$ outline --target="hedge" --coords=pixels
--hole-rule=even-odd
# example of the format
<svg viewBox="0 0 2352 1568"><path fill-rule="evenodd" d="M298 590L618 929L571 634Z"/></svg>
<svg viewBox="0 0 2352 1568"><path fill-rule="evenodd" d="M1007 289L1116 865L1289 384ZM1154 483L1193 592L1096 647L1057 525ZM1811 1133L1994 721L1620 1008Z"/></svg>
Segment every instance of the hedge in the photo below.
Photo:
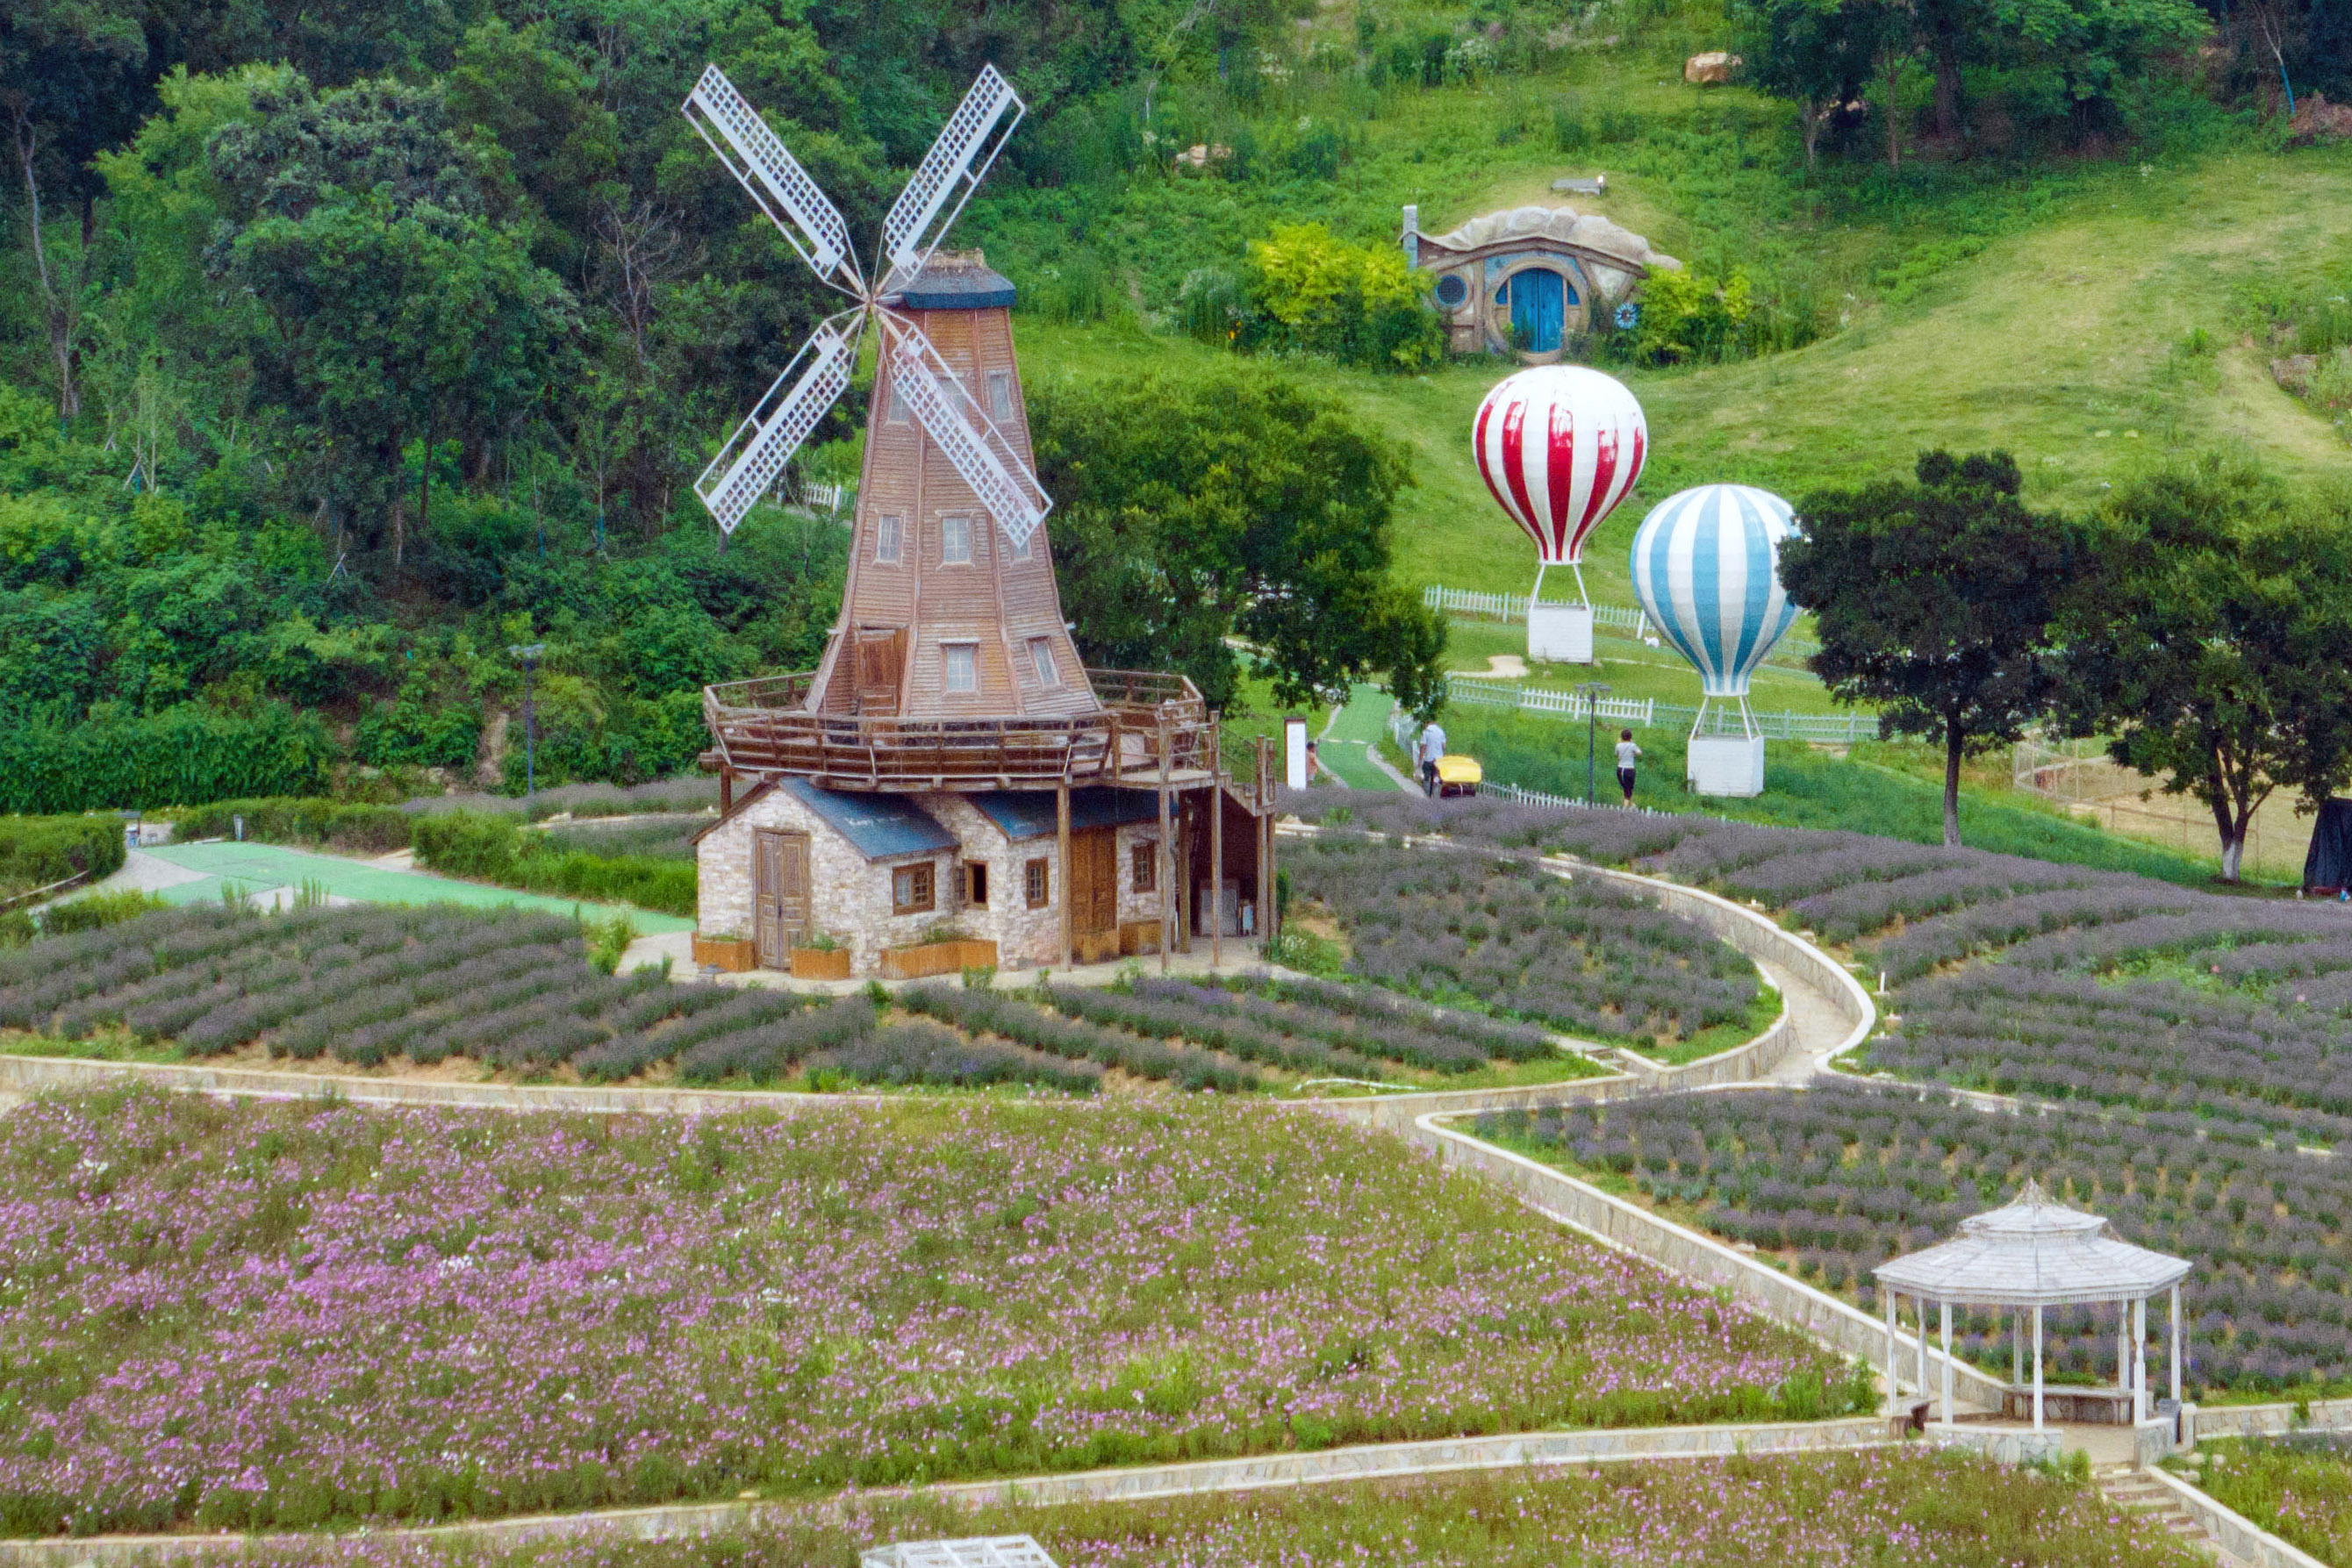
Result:
<svg viewBox="0 0 2352 1568"><path fill-rule="evenodd" d="M316 795L325 787L337 747L322 717L272 703L249 715L228 715L185 703L150 716L97 710L80 724L23 723L0 726L0 812L60 813L96 810L197 805L237 798Z"/></svg>
<svg viewBox="0 0 2352 1568"><path fill-rule="evenodd" d="M317 797L228 800L197 809L182 818L175 835L183 841L235 837L236 817L243 816L245 838L267 842L325 846L338 849L383 853L410 846L412 818L395 806L352 804Z"/></svg>
<svg viewBox="0 0 2352 1568"><path fill-rule="evenodd" d="M7 896L58 882L85 871L95 880L110 873L123 865L126 851L124 828L120 821L110 817L58 816L0 817L0 896Z"/></svg>
<svg viewBox="0 0 2352 1568"><path fill-rule="evenodd" d="M411 835L419 863L436 871L507 886L592 901L625 903L660 913L691 917L697 911L697 866L692 862L634 856L605 857L557 846L542 833L522 828L509 818L468 810L411 818Z"/></svg>

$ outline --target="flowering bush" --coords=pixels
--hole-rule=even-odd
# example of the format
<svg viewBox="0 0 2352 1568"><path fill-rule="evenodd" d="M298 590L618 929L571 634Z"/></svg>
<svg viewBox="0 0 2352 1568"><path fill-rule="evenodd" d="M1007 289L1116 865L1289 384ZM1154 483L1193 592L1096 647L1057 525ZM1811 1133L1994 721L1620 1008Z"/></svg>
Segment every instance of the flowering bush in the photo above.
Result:
<svg viewBox="0 0 2352 1568"><path fill-rule="evenodd" d="M427 1519L735 1494L740 1488L864 1485L1549 1427L1756 1419L1867 1407L1868 1384L1806 1339L1496 1201L1491 1189L1318 1117L1272 1117L1207 1098L1114 1107L985 1100L696 1121L220 1103L129 1091L35 1102L0 1122L0 1532L311 1526L362 1518Z"/></svg>
<svg viewBox="0 0 2352 1568"><path fill-rule="evenodd" d="M1918 1091L1829 1084L1812 1089L1669 1096L1597 1108L1508 1113L1483 1119L1481 1132L1608 1180L1619 1180L1715 1234L1763 1249L1823 1288L1873 1307L1869 1267L1949 1236L1960 1218L2008 1200L2029 1176L2074 1206L2106 1215L2125 1239L2194 1260L2186 1286L2189 1382L2206 1389L2272 1393L2352 1384L2352 1339L2340 1230L2352 1204L2352 1169L2266 1143L2263 1130L2185 1113L2154 1112L2133 1118L1993 1114ZM2060 1378L2115 1378L2114 1311L2054 1310L2045 1327L2048 1364ZM1956 1322L1966 1350L2005 1374L2010 1352L1996 1316L1969 1312Z"/></svg>
<svg viewBox="0 0 2352 1568"><path fill-rule="evenodd" d="M2216 1500L2335 1568L2352 1568L2352 1451L2338 1434L2298 1434L2284 1439L2227 1439L2205 1445L2201 1487Z"/></svg>

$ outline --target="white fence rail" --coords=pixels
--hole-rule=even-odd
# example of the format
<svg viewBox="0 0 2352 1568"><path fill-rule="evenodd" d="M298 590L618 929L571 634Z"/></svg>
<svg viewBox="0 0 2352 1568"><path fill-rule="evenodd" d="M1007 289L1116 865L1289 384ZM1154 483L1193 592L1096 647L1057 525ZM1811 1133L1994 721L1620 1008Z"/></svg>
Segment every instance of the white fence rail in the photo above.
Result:
<svg viewBox="0 0 2352 1568"><path fill-rule="evenodd" d="M1529 595L1463 590L1433 584L1424 587L1423 606L1444 614L1511 622L1527 620ZM1596 627L1613 628L1639 639L1652 631L1644 612L1637 607L1599 603L1592 605ZM1801 667L1821 646L1813 640L1791 634L1784 636L1767 655L1766 663Z"/></svg>
<svg viewBox="0 0 2352 1568"><path fill-rule="evenodd" d="M1448 701L1470 706L1500 707L1580 722L1590 717L1631 727L1689 727L1698 719L1696 706L1646 700L1600 698L1597 714L1589 713L1589 700L1583 695L1453 674L1446 681ZM1759 731L1768 738L1830 744L1845 744L1878 738L1878 720L1874 715L1818 715L1784 712L1753 714Z"/></svg>

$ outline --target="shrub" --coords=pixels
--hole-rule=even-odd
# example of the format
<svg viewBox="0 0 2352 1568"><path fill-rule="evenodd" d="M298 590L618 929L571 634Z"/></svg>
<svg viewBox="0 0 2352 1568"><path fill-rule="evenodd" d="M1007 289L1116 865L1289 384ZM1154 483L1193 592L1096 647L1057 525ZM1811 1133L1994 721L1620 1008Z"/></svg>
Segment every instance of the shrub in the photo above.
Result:
<svg viewBox="0 0 2352 1568"><path fill-rule="evenodd" d="M64 725L44 720L0 725L0 810L37 812L189 805L237 797L315 795L324 786L337 750L322 716L271 703L245 715L227 715L188 703L151 715L135 715L102 704L79 724Z"/></svg>
<svg viewBox="0 0 2352 1568"><path fill-rule="evenodd" d="M236 817L243 816L246 838L268 842L327 847L373 853L385 853L410 846L412 819L395 807L346 803L325 798L265 798L220 801L182 814L176 834L182 840L234 837Z"/></svg>
<svg viewBox="0 0 2352 1568"><path fill-rule="evenodd" d="M115 818L93 816L35 817L0 817L0 897L61 882L78 873L88 873L93 880L111 873L125 862L126 844L123 825Z"/></svg>
<svg viewBox="0 0 2352 1568"><path fill-rule="evenodd" d="M1423 300L1426 285L1393 246L1358 246L1338 239L1320 223L1275 227L1267 239L1251 243L1251 317L1244 337L1252 344L1328 354L1343 363L1393 370L1415 370L1437 361L1444 351L1444 329Z"/></svg>
<svg viewBox="0 0 2352 1568"><path fill-rule="evenodd" d="M694 862L649 856L604 856L566 847L550 834L523 829L512 817L463 810L410 818L419 862L434 870L504 885L593 901L626 903L657 912L691 916L697 908L698 869Z"/></svg>
<svg viewBox="0 0 2352 1568"><path fill-rule="evenodd" d="M142 890L127 888L115 891L93 893L45 906L37 915L39 930L46 936L60 936L101 929L169 907L158 896Z"/></svg>

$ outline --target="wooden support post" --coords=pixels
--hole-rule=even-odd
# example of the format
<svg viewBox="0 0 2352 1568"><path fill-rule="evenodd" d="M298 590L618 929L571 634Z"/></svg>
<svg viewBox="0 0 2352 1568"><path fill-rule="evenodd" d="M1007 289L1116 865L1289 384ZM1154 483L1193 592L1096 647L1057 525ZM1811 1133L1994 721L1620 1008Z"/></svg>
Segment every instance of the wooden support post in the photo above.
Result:
<svg viewBox="0 0 2352 1568"><path fill-rule="evenodd" d="M731 811L733 801L733 780L731 769L722 765L719 770L719 810L722 817Z"/></svg>
<svg viewBox="0 0 2352 1568"><path fill-rule="evenodd" d="M1223 813L1222 759L1217 720L1213 716L1210 722L1211 779L1208 793L1210 822L1212 887L1212 919L1211 949L1213 971L1222 967L1223 890Z"/></svg>
<svg viewBox="0 0 2352 1568"><path fill-rule="evenodd" d="M1061 964L1066 970L1072 967L1074 956L1073 915L1070 898L1072 888L1071 878L1070 789L1066 779L1056 789L1057 836L1056 876L1059 883L1052 891L1061 912Z"/></svg>
<svg viewBox="0 0 2352 1568"><path fill-rule="evenodd" d="M1171 917L1174 859L1172 855L1170 793L1171 740L1165 717L1160 723L1157 737L1160 759L1160 778L1157 797L1159 824L1158 854L1160 915L1160 968L1163 976L1169 972L1174 929Z"/></svg>

